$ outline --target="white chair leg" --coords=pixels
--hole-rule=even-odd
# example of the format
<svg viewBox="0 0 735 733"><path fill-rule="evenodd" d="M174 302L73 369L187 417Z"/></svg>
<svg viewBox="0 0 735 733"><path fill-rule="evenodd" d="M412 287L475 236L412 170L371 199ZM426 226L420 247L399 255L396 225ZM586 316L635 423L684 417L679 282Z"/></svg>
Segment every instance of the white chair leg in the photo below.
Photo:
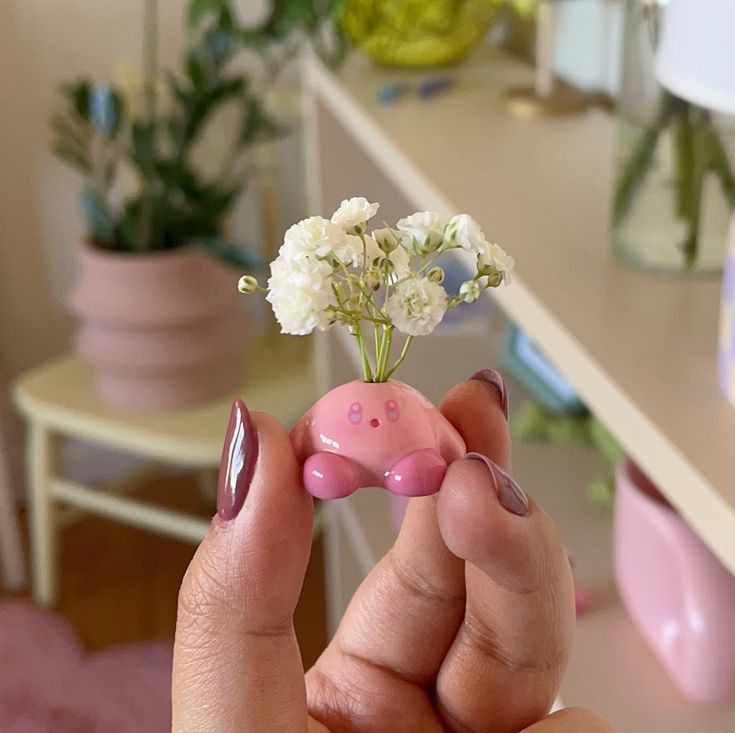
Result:
<svg viewBox="0 0 735 733"><path fill-rule="evenodd" d="M6 587L11 590L18 590L26 584L26 578L22 546L9 470L6 457L0 443L0 563L2 567L2 576Z"/></svg>
<svg viewBox="0 0 735 733"><path fill-rule="evenodd" d="M50 489L54 459L53 452L53 439L46 426L31 421L28 443L28 455L30 511L29 515L33 569L33 597L40 605L49 606L55 602L56 594L56 546L55 528L53 523L52 504Z"/></svg>

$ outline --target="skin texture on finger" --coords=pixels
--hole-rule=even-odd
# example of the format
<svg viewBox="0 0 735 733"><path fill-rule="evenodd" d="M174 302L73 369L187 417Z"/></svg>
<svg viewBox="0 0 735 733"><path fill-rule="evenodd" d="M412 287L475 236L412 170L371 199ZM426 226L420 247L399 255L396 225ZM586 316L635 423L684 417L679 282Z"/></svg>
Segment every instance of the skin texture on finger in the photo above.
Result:
<svg viewBox="0 0 735 733"><path fill-rule="evenodd" d="M424 497L411 500L399 535L394 546L363 582L355 594L330 645L307 675L307 690L310 713L331 730L408 732L440 730L429 690L464 614L464 563L450 553L441 539L436 518L436 497Z"/></svg>
<svg viewBox="0 0 735 733"><path fill-rule="evenodd" d="M464 562L449 551L440 534L437 518L436 496L411 500L395 545L367 577L353 598L334 638L307 678L309 706L313 715L335 729L346 717L358 722L348 730L371 731L430 731L436 724L430 688L464 618L465 604ZM467 432L473 430L471 423L482 415L481 427L491 429L484 444L500 460L507 463L510 444L506 419L496 392L479 381L463 383L449 392L441 406L451 414L462 415ZM410 699L415 711L404 723L400 717ZM420 726L416 718L416 709L426 716Z"/></svg>
<svg viewBox="0 0 735 733"><path fill-rule="evenodd" d="M467 598L464 620L443 663L437 679L437 705L450 729L462 732L513 733L544 717L553 701L568 660L574 626L574 607L571 571L557 529L545 512L531 501L526 516L518 516L501 506L490 469L480 460L464 459L451 465L438 498L439 525L444 540L451 551L467 561L465 571ZM461 429L470 450L485 454L497 445L482 438L486 436L495 441L492 421L475 414L473 429ZM460 411L455 421L463 419Z"/></svg>
<svg viewBox="0 0 735 733"><path fill-rule="evenodd" d="M586 710L579 708L568 708L554 713L544 720L525 729L520 733L613 733L611 728L597 716Z"/></svg>
<svg viewBox="0 0 735 733"><path fill-rule="evenodd" d="M258 438L259 450L254 475L244 504L237 517L227 522L216 516L209 533L199 547L184 578L180 592L173 667L173 731L191 733L202 731L260 731L296 733L307 730L306 704L302 662L293 627L293 617L310 555L313 512L312 501L301 485L299 470L287 432L271 417L256 413L252 415Z"/></svg>

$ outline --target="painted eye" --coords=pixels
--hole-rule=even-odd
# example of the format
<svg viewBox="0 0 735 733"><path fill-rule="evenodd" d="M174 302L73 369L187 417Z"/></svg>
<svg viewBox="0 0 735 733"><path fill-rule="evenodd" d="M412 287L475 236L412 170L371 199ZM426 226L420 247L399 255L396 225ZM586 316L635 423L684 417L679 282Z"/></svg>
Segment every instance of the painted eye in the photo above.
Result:
<svg viewBox="0 0 735 733"><path fill-rule="evenodd" d="M387 418L391 421L398 421L400 413L398 405L396 401L392 400L388 400L385 404L385 410Z"/></svg>
<svg viewBox="0 0 735 733"><path fill-rule="evenodd" d="M353 424L358 424L362 419L362 408L360 404L356 402L351 405L349 409L348 416L349 421Z"/></svg>

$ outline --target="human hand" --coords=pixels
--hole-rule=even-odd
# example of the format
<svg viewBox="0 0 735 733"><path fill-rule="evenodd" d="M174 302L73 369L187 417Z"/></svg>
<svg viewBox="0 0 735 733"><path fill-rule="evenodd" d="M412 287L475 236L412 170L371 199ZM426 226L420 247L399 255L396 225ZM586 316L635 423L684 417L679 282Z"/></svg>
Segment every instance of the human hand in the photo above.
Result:
<svg viewBox="0 0 735 733"><path fill-rule="evenodd" d="M218 514L186 573L180 593L173 676L173 730L181 733L243 731L268 732L452 733L603 733L610 730L594 714L570 708L547 717L568 659L574 624L573 588L569 564L556 528L548 516L504 472L510 466L510 438L501 400L503 387L475 378L451 389L439 407L464 437L468 450L492 459L466 458L451 464L438 495L412 499L396 543L357 590L332 642L305 676L292 622L310 554L313 504L304 487L287 432L268 414L248 414L244 405L236 400L226 442L218 496Z"/></svg>

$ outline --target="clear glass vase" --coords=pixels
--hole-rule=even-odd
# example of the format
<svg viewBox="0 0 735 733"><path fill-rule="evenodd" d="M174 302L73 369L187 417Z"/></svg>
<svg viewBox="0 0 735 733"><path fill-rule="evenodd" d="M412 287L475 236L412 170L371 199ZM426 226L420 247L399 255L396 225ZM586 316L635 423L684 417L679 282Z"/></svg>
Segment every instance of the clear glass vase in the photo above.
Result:
<svg viewBox="0 0 735 733"><path fill-rule="evenodd" d="M619 131L616 174L612 212L614 249L622 258L638 266L664 273L688 275L718 274L722 269L730 214L735 208L735 178L733 174L735 154L735 121L691 104L669 93L657 83L653 70L655 48L664 0L626 0L624 24L624 43L619 115Z"/></svg>

